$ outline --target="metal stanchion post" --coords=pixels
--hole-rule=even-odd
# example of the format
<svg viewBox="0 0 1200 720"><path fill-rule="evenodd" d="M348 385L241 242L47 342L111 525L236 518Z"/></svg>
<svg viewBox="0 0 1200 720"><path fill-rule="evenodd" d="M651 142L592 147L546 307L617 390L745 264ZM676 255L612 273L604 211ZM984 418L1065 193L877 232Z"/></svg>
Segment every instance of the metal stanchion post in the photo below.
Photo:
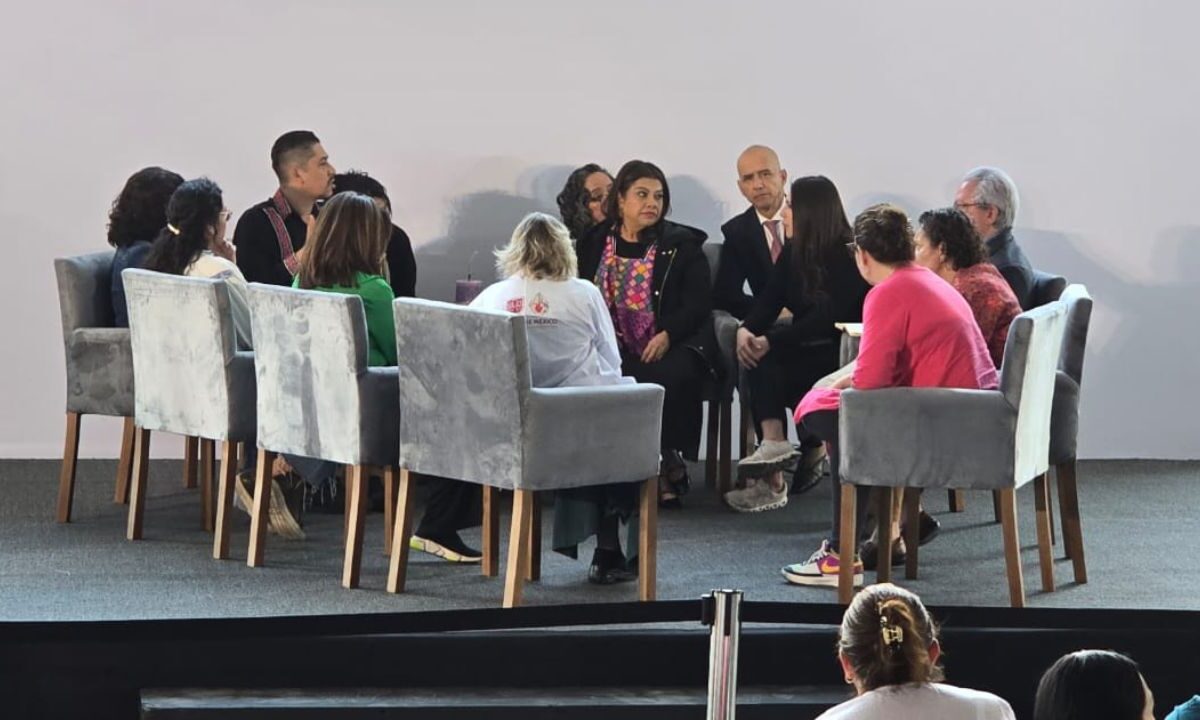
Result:
<svg viewBox="0 0 1200 720"><path fill-rule="evenodd" d="M703 597L703 623L711 626L707 713L708 720L733 720L736 712L737 666L740 631L740 605L744 594L739 590L715 590Z"/></svg>

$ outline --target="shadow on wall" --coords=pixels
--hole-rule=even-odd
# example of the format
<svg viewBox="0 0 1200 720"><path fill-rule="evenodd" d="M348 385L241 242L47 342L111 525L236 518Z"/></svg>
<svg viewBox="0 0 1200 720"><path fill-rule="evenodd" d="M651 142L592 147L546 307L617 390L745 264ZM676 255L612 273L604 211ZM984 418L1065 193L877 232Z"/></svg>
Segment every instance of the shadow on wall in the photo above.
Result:
<svg viewBox="0 0 1200 720"><path fill-rule="evenodd" d="M1200 358L1200 335L1195 334L1191 314L1200 303L1200 226L1185 226L1166 229L1150 240L1135 240L1153 256L1153 280L1140 283L1088 253L1084 239L1054 232L1018 228L1014 235L1038 269L1065 275L1069 282L1085 284L1095 302L1084 371L1083 420L1080 455L1094 457L1131 457L1137 447L1141 457L1200 458L1200 446L1191 417L1200 397L1194 378L1196 358Z"/></svg>
<svg viewBox="0 0 1200 720"><path fill-rule="evenodd" d="M846 212L848 221L853 224L855 217L861 212L867 208L877 204L888 203L898 206L909 216L910 221L915 225L917 220L921 213L931 208L923 201L914 197L890 193L872 192L859 195L844 202L844 208Z"/></svg>
<svg viewBox="0 0 1200 720"><path fill-rule="evenodd" d="M418 273L418 295L424 298L447 301L454 300L455 280L467 278L468 272L486 286L496 280L493 250L507 243L516 225L529 213L539 211L558 217L556 199L573 167L567 166L543 166L530 169L518 177L516 184L522 194L489 191L467 194L452 201L446 235L419 246L415 250ZM711 239L720 241L723 205L700 181L689 176L669 177L673 206L670 219L706 230Z"/></svg>

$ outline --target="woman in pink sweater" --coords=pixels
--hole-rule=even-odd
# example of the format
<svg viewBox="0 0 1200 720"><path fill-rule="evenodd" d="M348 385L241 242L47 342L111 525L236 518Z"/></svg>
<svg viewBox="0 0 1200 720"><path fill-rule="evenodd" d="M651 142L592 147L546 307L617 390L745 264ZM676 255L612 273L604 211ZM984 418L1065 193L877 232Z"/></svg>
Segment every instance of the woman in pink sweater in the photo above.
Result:
<svg viewBox="0 0 1200 720"><path fill-rule="evenodd" d="M896 387L929 387L987 389L998 387L997 375L986 344L969 305L958 291L932 272L914 264L913 230L903 211L888 203L867 208L855 219L853 251L860 273L872 287L864 303L862 340L854 375L832 388L814 389L804 396L794 418L827 444L832 476L839 483L838 412L841 389L847 387L862 390ZM840 558L838 544L841 494L834 489L832 534L807 561L783 567L784 578L795 584L836 587ZM857 504L859 529L865 526L868 488L859 487ZM862 563L854 548L854 583L862 584Z"/></svg>

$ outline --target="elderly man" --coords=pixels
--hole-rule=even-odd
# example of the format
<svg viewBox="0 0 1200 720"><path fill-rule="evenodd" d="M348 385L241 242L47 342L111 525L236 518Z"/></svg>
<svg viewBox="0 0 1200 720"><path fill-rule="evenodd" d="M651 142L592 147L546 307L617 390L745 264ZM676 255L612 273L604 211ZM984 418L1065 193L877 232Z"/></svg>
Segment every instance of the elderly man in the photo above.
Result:
<svg viewBox="0 0 1200 720"><path fill-rule="evenodd" d="M1028 258L1013 238L1012 230L1018 207L1018 193L1015 183L1003 170L991 167L979 167L966 174L955 196L954 206L966 215L988 248L990 260L1009 284L1023 309L1028 309L1033 285L1033 268Z"/></svg>
<svg viewBox="0 0 1200 720"><path fill-rule="evenodd" d="M713 290L714 308L728 312L740 320L748 315L756 296L765 288L773 265L781 252L786 241L785 234L790 232L783 221L787 176L786 170L781 169L778 155L769 147L754 144L742 152L737 161L738 188L751 206L721 226L724 239ZM751 294L744 292L748 282Z"/></svg>

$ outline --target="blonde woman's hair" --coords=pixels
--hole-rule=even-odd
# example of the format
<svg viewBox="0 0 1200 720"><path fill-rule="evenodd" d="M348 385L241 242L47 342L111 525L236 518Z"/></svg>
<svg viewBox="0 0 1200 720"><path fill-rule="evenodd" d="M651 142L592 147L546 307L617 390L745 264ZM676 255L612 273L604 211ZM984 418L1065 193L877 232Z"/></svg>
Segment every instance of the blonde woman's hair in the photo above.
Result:
<svg viewBox="0 0 1200 720"><path fill-rule="evenodd" d="M505 278L519 274L523 274L532 279L567 280L577 275L577 260L568 229L561 221L545 213L533 212L528 215L516 226L508 245L495 251L497 271Z"/></svg>

